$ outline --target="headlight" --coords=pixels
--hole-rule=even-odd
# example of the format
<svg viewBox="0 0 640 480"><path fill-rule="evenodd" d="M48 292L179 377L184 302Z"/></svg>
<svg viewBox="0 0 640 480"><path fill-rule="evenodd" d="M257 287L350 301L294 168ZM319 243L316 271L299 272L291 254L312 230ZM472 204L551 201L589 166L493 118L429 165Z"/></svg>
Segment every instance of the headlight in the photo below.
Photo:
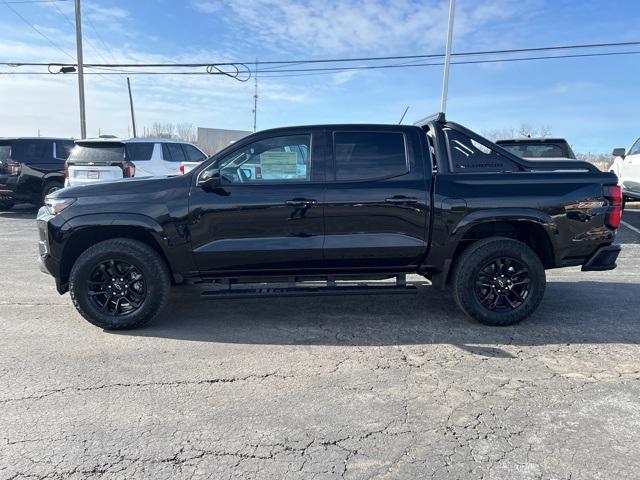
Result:
<svg viewBox="0 0 640 480"><path fill-rule="evenodd" d="M55 215L61 212L71 205L76 201L76 198L54 198L46 197L44 201L47 212L52 215Z"/></svg>

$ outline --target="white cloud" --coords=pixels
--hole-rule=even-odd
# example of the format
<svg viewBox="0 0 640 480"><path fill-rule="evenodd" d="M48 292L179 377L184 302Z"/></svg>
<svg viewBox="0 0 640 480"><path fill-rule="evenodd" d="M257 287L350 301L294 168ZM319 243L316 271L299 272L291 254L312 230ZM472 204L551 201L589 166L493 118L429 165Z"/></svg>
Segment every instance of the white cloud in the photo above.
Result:
<svg viewBox="0 0 640 480"><path fill-rule="evenodd" d="M200 12L205 13L210 13L208 14L220 12L224 5L220 2L208 1L192 1L191 4L194 9Z"/></svg>
<svg viewBox="0 0 640 480"><path fill-rule="evenodd" d="M235 21L227 23L237 28L237 34L246 42L268 47L276 51L283 51L283 46L289 51L314 53L375 52L396 52L416 47L431 51L442 48L445 38L449 0L355 0L347 2L339 0L254 0L250 2L241 2L233 0L207 1L192 1L192 6L201 12L225 15ZM538 0L463 0L458 2L455 35L460 38L472 32L481 31L487 24L512 17L526 9Z"/></svg>

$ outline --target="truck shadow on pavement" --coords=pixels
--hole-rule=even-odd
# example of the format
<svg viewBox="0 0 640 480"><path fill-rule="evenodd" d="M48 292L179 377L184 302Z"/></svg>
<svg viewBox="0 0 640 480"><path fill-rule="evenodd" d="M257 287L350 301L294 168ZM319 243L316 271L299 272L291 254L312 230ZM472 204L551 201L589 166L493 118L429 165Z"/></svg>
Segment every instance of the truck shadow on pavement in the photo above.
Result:
<svg viewBox="0 0 640 480"><path fill-rule="evenodd" d="M598 344L607 343L640 344L640 297L637 284L587 281L577 282L551 281L548 285L546 296L537 312L521 324L509 327L488 327L471 320L461 313L450 296L430 287L421 287L416 296L370 296L260 299L207 301L199 299L198 290L187 286L176 290L168 308L152 324L142 329L112 333L122 335L165 338L189 341L240 344L352 346L376 346L444 344L456 345L472 353L486 357L511 358L511 354L502 349L499 345Z"/></svg>
<svg viewBox="0 0 640 480"><path fill-rule="evenodd" d="M0 218L15 219L36 219L39 207L31 205L19 205L10 210L4 211L0 211Z"/></svg>

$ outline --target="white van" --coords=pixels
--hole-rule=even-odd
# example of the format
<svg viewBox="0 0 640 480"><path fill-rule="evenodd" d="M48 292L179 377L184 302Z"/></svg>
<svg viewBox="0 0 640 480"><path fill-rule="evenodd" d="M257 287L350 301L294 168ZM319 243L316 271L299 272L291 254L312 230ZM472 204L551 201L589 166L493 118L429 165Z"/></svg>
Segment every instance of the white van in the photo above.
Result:
<svg viewBox="0 0 640 480"><path fill-rule="evenodd" d="M111 138L77 140L65 166L65 185L73 185L114 180L132 177L167 176L183 174L180 167L183 162L200 162L207 158L206 154L194 145L177 140L162 138L134 138L126 140Z"/></svg>

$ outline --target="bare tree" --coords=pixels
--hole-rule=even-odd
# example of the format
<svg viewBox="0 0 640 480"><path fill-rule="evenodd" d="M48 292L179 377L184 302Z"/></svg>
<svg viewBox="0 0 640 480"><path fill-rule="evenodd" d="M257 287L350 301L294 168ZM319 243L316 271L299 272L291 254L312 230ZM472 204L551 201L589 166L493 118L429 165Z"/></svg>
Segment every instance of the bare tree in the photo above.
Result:
<svg viewBox="0 0 640 480"><path fill-rule="evenodd" d="M168 123L154 122L150 129L146 127L143 130L143 136L152 137L168 138L172 138L174 134L175 127L172 123Z"/></svg>
<svg viewBox="0 0 640 480"><path fill-rule="evenodd" d="M514 138L516 136L514 127L507 127L509 128L483 130L481 133L484 137L492 141L494 141Z"/></svg>
<svg viewBox="0 0 640 480"><path fill-rule="evenodd" d="M537 128L527 123L522 123L517 129L513 127L508 127L504 128L483 130L482 135L489 140L494 141L507 139L539 137L546 138L552 135L552 127L549 125L542 125Z"/></svg>
<svg viewBox="0 0 640 480"><path fill-rule="evenodd" d="M550 125L541 125L538 130L538 136L542 138L546 138L551 136L552 134L552 129Z"/></svg>
<svg viewBox="0 0 640 480"><path fill-rule="evenodd" d="M197 134L193 124L188 123L180 123L176 125L175 130L175 138L191 143L196 143L197 139Z"/></svg>
<svg viewBox="0 0 640 480"><path fill-rule="evenodd" d="M536 131L534 127L530 124L526 123L521 123L520 127L518 129L518 134L519 136L524 138L528 138L532 137L536 135Z"/></svg>

